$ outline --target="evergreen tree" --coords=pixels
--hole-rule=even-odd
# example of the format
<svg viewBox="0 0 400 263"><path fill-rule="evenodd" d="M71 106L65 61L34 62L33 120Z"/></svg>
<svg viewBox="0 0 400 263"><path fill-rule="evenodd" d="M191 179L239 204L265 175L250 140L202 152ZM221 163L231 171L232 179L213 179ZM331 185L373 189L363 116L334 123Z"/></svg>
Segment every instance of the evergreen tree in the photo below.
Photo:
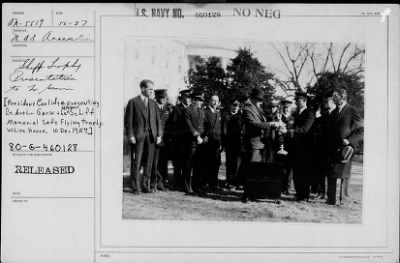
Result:
<svg viewBox="0 0 400 263"><path fill-rule="evenodd" d="M267 101L271 97L274 92L274 88L270 85L268 81L274 77L272 73L266 72L265 67L261 63L248 48L242 48L237 51L237 56L231 60L231 64L228 68L228 74L230 78L230 97L237 97L248 96L251 89L256 88L261 88L265 90Z"/></svg>
<svg viewBox="0 0 400 263"><path fill-rule="evenodd" d="M364 82L358 74L345 73L341 72L326 72L318 75L318 80L314 86L309 89L309 93L314 94L317 101L321 101L322 97L327 94L331 93L338 88L342 88L346 90L348 94L348 102L352 105L357 108L362 117L364 114Z"/></svg>

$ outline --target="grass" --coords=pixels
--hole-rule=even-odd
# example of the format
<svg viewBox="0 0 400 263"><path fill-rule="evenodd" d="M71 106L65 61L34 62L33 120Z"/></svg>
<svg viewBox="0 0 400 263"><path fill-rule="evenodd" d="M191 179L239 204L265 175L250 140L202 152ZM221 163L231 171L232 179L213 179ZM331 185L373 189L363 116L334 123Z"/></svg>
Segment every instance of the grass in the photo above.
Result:
<svg viewBox="0 0 400 263"><path fill-rule="evenodd" d="M241 200L242 191L226 190L208 194L203 196L194 196L186 195L182 192L174 191L160 192L138 195L133 195L126 187L123 196L123 208L122 215L123 219L173 220L200 220L223 221L259 221L284 222L340 223L357 224L362 223L362 163L354 162L353 167L349 190L351 197L341 205L332 206L325 204L325 200L317 199L313 199L308 202L294 202L294 193L287 195L283 195L280 204L276 204L271 200L262 200L254 202L242 203ZM224 180L225 168L223 163L220 170L219 179ZM130 178L125 176L126 181Z"/></svg>

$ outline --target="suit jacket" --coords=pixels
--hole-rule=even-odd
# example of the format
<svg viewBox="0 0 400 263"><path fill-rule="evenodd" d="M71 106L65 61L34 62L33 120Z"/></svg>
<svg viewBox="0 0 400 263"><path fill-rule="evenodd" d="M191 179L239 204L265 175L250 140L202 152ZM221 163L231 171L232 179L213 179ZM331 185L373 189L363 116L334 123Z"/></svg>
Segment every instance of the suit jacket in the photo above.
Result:
<svg viewBox="0 0 400 263"><path fill-rule="evenodd" d="M332 117L328 126L328 132L327 136L329 151L329 156L331 161L334 165L333 168L333 172L332 176L338 178L350 178L350 172L351 162L345 163L346 164L341 163L338 156L338 152L339 148L343 145L343 140L345 139L349 140L350 144L355 148L357 147L359 142L363 139L363 124L360 116L358 112L355 108L348 104L346 104L340 113L338 106L332 113Z"/></svg>
<svg viewBox="0 0 400 263"><path fill-rule="evenodd" d="M166 138L167 140L170 134L170 127L168 127L168 120L170 116L171 115L169 110L165 104L161 110L158 104L157 106L158 113L159 111L161 127L163 132L163 136L162 141L158 146L165 146Z"/></svg>
<svg viewBox="0 0 400 263"><path fill-rule="evenodd" d="M315 118L315 120L313 126L313 140L315 153L315 157L321 160L322 160L325 164L328 159L329 155L329 148L330 140L328 136L328 132L329 133L331 128L329 126L332 121L334 111L330 112L332 113L326 112L322 113L322 114L319 118Z"/></svg>
<svg viewBox="0 0 400 263"><path fill-rule="evenodd" d="M307 108L300 114L299 112L295 112L293 116L294 118L294 122L293 127L294 131L294 135L293 139L291 143L291 152L296 156L295 159L300 160L299 156L300 157L306 157L307 154L311 153L312 145L312 136L311 129L315 119L313 111Z"/></svg>
<svg viewBox="0 0 400 263"><path fill-rule="evenodd" d="M209 140L209 143L215 143L219 145L221 144L221 140L222 126L221 121L222 123L220 111L216 111L214 114L209 107L207 107L204 112L204 136L207 136Z"/></svg>
<svg viewBox="0 0 400 263"><path fill-rule="evenodd" d="M360 116L358 112L355 108L348 104L346 104L340 113L338 106L332 113L332 120L330 124L330 129L329 138L333 143L333 147L338 148L342 145L344 139L347 139L353 147L357 147L359 142L363 139L363 124Z"/></svg>
<svg viewBox="0 0 400 263"><path fill-rule="evenodd" d="M239 152L241 148L242 139L243 125L243 121L241 113L236 113L238 114L232 115L230 112L225 114L224 115L222 119L222 144L224 148L228 151L231 150Z"/></svg>
<svg viewBox="0 0 400 263"><path fill-rule="evenodd" d="M185 111L185 107L181 104L177 104L173 109L170 117L168 120L168 125L170 129L170 135L174 138L178 140L182 139L182 136L186 136L188 132L187 133L187 128L184 111Z"/></svg>
<svg viewBox="0 0 400 263"><path fill-rule="evenodd" d="M146 107L140 96L130 99L127 105L126 110L125 118L127 133L128 138L134 136L137 142L145 138L146 129L150 131L150 135L155 139L162 136L162 130L159 112L156 102L154 100L148 99L148 107Z"/></svg>
<svg viewBox="0 0 400 263"><path fill-rule="evenodd" d="M264 135L264 130L268 130L266 132L267 135L269 132L270 124L266 120L265 116L263 114L256 106L251 103L246 103L243 109L243 117L245 128L245 134L244 138L247 149L253 150L264 149L263 137Z"/></svg>
<svg viewBox="0 0 400 263"><path fill-rule="evenodd" d="M204 136L204 118L205 118L203 109L195 107L194 105L191 105L184 109L184 115L186 126L187 137L190 138L191 142L192 142L192 146L196 146L197 144L196 140L197 136L197 135Z"/></svg>

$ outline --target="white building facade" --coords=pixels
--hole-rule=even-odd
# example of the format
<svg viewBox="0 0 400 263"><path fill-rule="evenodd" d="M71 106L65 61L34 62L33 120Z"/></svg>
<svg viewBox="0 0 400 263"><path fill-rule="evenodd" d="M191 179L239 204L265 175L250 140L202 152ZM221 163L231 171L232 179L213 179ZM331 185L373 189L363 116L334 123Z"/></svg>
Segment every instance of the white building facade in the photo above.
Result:
<svg viewBox="0 0 400 263"><path fill-rule="evenodd" d="M189 68L189 55L197 55L207 57L213 56L220 57L224 68L229 64L231 58L235 57L236 53L234 47L228 48L221 44L217 45L212 45L205 41L165 39L135 39L127 39L125 46L125 67L124 65L125 73L124 98L125 102L140 93L140 89L139 84L142 79L149 79L155 82L155 89L167 89L169 97L176 98L180 90L187 88L188 82L187 75Z"/></svg>

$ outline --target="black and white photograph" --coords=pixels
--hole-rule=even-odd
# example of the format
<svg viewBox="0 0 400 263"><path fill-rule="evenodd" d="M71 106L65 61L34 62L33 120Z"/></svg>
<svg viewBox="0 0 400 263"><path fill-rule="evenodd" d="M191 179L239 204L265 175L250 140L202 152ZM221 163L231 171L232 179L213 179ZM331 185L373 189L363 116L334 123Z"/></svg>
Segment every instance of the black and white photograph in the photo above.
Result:
<svg viewBox="0 0 400 263"><path fill-rule="evenodd" d="M363 143L365 48L363 43L266 42L211 39L128 39L125 43L124 135L123 176L123 219L244 221L299 222L358 224L362 223L363 193Z"/></svg>

